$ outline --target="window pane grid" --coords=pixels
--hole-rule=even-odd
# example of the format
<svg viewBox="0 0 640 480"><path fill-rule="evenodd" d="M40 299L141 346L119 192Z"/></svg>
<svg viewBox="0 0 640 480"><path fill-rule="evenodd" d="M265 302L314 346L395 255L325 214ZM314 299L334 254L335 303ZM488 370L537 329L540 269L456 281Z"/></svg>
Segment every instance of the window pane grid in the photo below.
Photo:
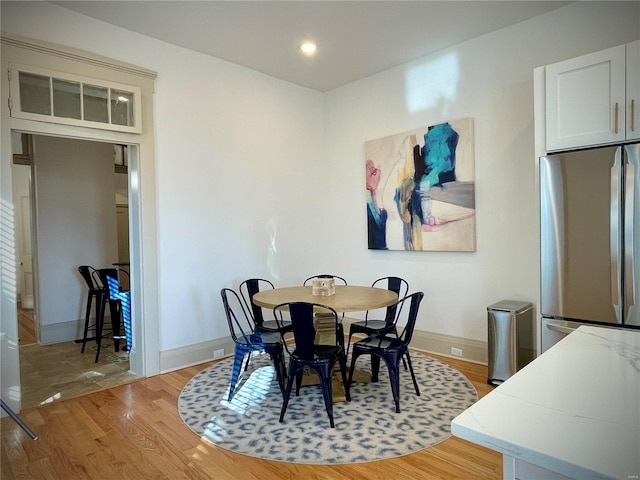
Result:
<svg viewBox="0 0 640 480"><path fill-rule="evenodd" d="M103 124L105 129L113 125L113 130L132 131L141 131L136 118L136 113L140 106L139 91L129 89L122 85L118 89L117 84L110 85L88 79L52 75L48 75L46 71L23 71L19 68L16 94L20 99L18 112L33 115L46 117L60 119L60 123L82 124L83 122Z"/></svg>
<svg viewBox="0 0 640 480"><path fill-rule="evenodd" d="M52 78L53 104L53 111L54 116L68 118L81 119L81 110L80 83L76 82Z"/></svg>
<svg viewBox="0 0 640 480"><path fill-rule="evenodd" d="M133 126L134 122L133 99L133 93L115 89L111 89L111 122L114 124L128 126Z"/></svg>
<svg viewBox="0 0 640 480"><path fill-rule="evenodd" d="M108 100L108 88L94 85L84 84L83 87L84 111L84 120L105 123L109 123Z"/></svg>
<svg viewBox="0 0 640 480"><path fill-rule="evenodd" d="M19 76L20 92L20 99L22 110L26 112L47 115L51 115L52 108L51 105L51 78L44 76L30 73L20 72Z"/></svg>

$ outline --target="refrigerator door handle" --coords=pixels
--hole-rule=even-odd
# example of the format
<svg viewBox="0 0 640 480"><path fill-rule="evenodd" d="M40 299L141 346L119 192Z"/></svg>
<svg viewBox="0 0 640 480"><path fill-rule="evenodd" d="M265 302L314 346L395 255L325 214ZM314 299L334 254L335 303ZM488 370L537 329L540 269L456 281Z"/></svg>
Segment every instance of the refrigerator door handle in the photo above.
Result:
<svg viewBox="0 0 640 480"><path fill-rule="evenodd" d="M560 322L549 321L546 325L548 329L554 331L566 334L572 333L574 331L581 325L578 324L577 326L573 327L568 326Z"/></svg>
<svg viewBox="0 0 640 480"><path fill-rule="evenodd" d="M635 249L634 234L636 225L635 200L636 196L635 187L635 177L639 174L638 169L638 159L628 147L626 153L624 196L624 238L625 242L624 259L624 269L625 285L624 298L625 306L623 318L625 324L628 320L630 307L636 303L635 295L636 291L634 266L635 268Z"/></svg>
<svg viewBox="0 0 640 480"><path fill-rule="evenodd" d="M611 286L611 301L615 311L617 322L621 324L622 318L622 312L620 312L620 278L619 273L620 219L620 209L619 200L621 196L621 184L620 179L622 167L622 149L617 147L615 155L614 163L611 169L610 182L611 180L610 217L610 264Z"/></svg>

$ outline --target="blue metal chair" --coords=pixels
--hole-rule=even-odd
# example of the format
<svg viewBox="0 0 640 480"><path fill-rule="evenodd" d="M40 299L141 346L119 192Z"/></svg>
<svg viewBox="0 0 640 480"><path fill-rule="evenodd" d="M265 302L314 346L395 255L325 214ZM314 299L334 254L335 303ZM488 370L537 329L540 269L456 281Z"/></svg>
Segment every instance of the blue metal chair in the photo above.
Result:
<svg viewBox="0 0 640 480"><path fill-rule="evenodd" d="M350 326L348 339L347 352L349 351L352 336L355 334L363 334L366 336L377 333L382 334L392 332L397 336L396 321L401 312L402 303L398 309L398 302L386 308L385 319L378 319L372 318L372 312L368 310L365 314L365 319L361 321L352 322ZM394 292L398 295L398 300L403 298L408 294L409 285L407 281L397 276L390 276L380 278L373 282L372 287L385 288Z"/></svg>
<svg viewBox="0 0 640 480"><path fill-rule="evenodd" d="M346 285L347 285L347 281L342 277L334 275L328 274L322 274L318 275L315 275L308 278L303 282L303 286L307 286L311 285L311 281L315 278L333 278L336 280L336 284L341 285L339 284Z"/></svg>
<svg viewBox="0 0 640 480"><path fill-rule="evenodd" d="M102 315L97 327L97 337L101 337L104 324L104 314L106 303L109 303L110 312L115 350L119 351L119 341L123 338L126 342L126 346L122 349L129 352L132 347L131 308L131 301L130 292L121 288L119 279L120 275L129 275L126 270L115 268L104 268L97 271L105 293L101 299L101 309ZM125 331L125 336L120 336L120 328L121 318ZM97 362L100 349L100 338L97 339L98 346L96 360Z"/></svg>
<svg viewBox="0 0 640 480"><path fill-rule="evenodd" d="M388 332L383 334L377 333L367 337L354 343L352 353L348 384L350 389L357 359L362 355L371 355L372 382L378 382L380 359L384 360L388 369L393 397L397 413L400 413L399 398L399 365L402 359L406 358L417 396L421 396L413 369L408 347L412 337L420 304L424 296L424 292L417 292L402 299L398 303L398 308L402 308L402 304L410 302L407 322L402 332L399 336L392 335Z"/></svg>
<svg viewBox="0 0 640 480"><path fill-rule="evenodd" d="M104 312L102 309L103 305L102 300L102 296L107 293L103 287L96 269L88 265L82 265L78 267L78 271L87 285L88 289L87 301L84 326L83 331L83 339L77 341L82 343L81 353L84 353L86 342L94 339L98 341L97 334L98 325ZM95 324L91 326L91 309L95 299ZM94 329L96 336L95 338L88 338L89 329Z"/></svg>
<svg viewBox="0 0 640 480"><path fill-rule="evenodd" d="M284 352L282 338L279 332L262 332L255 330L253 322L243 306L243 302L238 294L232 289L225 288L220 291L231 337L235 343L234 362L232 371L228 401L232 400L241 372L247 370L252 352L265 352L269 354L274 364L276 376L280 390L284 393L284 384L286 377L286 369L284 361Z"/></svg>
<svg viewBox="0 0 640 480"><path fill-rule="evenodd" d="M253 303L253 296L262 290L275 288L274 284L269 280L257 278L250 278L241 283L239 287L239 291L245 307L250 314L255 324L256 331L265 332L278 332L282 335L293 330L291 323L280 318L277 322L275 319L265 320L262 307L258 306Z"/></svg>
<svg viewBox="0 0 640 480"><path fill-rule="evenodd" d="M339 363L343 384L345 388L346 400L350 401L346 371L346 354L340 336L342 331L339 327L338 315L335 310L322 304L302 302L291 302L278 305L274 309L274 314L277 319L282 310L288 310L291 318L295 343L295 348L292 352L285 341L285 345L290 357L288 380L284 394L284 400L279 421L283 423L290 396L294 377L296 381L296 396L299 396L304 370L310 370L316 373L320 380L326 410L329 417L331 428L334 428L332 380L332 371L337 361ZM314 309L320 309L331 314L321 317L322 321L327 328L334 328L335 336L330 344L315 344L316 332Z"/></svg>

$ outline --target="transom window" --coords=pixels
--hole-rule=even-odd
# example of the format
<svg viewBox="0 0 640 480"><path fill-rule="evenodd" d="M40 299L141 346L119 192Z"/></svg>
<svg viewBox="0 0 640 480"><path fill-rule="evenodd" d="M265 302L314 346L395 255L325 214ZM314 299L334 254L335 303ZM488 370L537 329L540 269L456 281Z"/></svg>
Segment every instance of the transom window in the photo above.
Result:
<svg viewBox="0 0 640 480"><path fill-rule="evenodd" d="M11 95L10 108L12 117L20 118L134 133L141 133L141 108L140 89L136 87L46 70L28 66L13 64L10 69L10 81Z"/></svg>

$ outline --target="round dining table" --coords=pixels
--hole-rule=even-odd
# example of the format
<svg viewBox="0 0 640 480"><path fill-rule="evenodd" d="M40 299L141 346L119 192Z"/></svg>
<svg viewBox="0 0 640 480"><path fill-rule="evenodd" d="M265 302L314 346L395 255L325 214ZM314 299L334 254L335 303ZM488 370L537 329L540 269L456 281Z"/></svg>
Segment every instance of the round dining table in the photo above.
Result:
<svg viewBox="0 0 640 480"><path fill-rule="evenodd" d="M273 308L283 303L298 302L318 303L332 308L338 312L351 312L372 310L389 306L397 302L398 298L397 294L390 290L365 286L335 286L335 295L312 295L312 286L302 286L286 287L260 291L253 296L253 303L264 308Z"/></svg>

